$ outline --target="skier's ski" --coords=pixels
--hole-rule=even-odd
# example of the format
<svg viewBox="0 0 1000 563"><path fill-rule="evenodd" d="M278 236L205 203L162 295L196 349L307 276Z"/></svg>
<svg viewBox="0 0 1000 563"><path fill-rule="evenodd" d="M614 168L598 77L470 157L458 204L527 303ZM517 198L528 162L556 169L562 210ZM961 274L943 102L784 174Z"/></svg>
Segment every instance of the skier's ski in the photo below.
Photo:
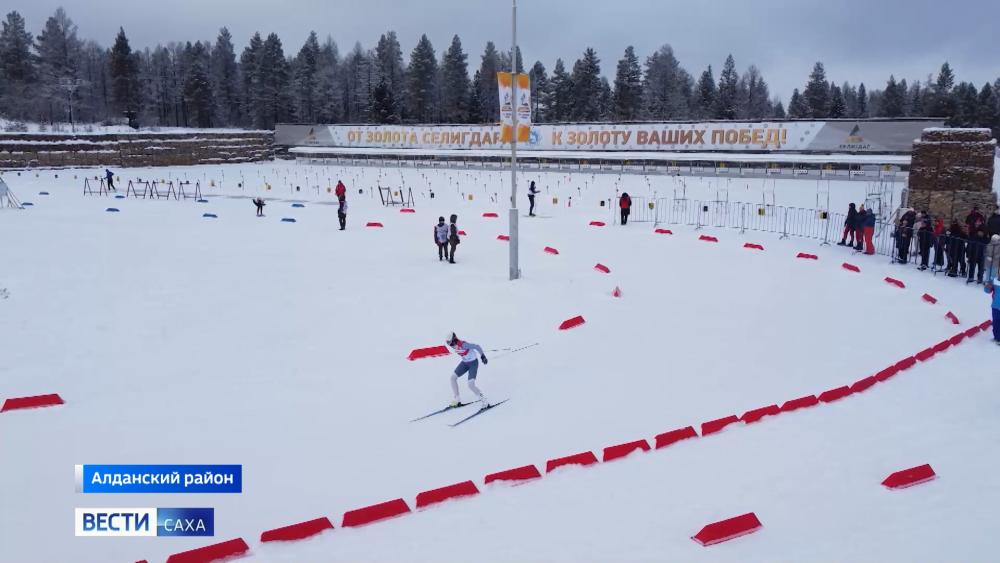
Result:
<svg viewBox="0 0 1000 563"><path fill-rule="evenodd" d="M413 422L421 420L456 409L473 404L472 401L468 403L462 403L454 406L450 405L442 409L438 410L417 418L411 420L410 422Z"/></svg>
<svg viewBox="0 0 1000 563"><path fill-rule="evenodd" d="M452 424L449 424L450 427L455 427L479 415L504 403L510 399L505 399L505 400L489 405L480 409L474 413Z"/></svg>

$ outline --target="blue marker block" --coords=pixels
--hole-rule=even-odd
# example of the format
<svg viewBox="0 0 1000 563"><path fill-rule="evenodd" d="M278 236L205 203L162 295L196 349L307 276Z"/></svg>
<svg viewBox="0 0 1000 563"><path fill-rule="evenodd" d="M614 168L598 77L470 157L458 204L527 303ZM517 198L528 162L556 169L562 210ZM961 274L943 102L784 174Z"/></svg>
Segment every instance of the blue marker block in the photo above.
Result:
<svg viewBox="0 0 1000 563"><path fill-rule="evenodd" d="M40 193L39 191L39 195L50 195L49 192L45 191L41 191Z"/></svg>
<svg viewBox="0 0 1000 563"><path fill-rule="evenodd" d="M204 218L217 218L217 215L212 213L205 213L201 216Z"/></svg>
<svg viewBox="0 0 1000 563"><path fill-rule="evenodd" d="M291 206L291 207L296 208L304 208L305 206L304 204L300 203L293 203Z"/></svg>
<svg viewBox="0 0 1000 563"><path fill-rule="evenodd" d="M121 211L117 208L110 208L110 207L106 209L106 212L119 212Z"/></svg>
<svg viewBox="0 0 1000 563"><path fill-rule="evenodd" d="M30 207L34 205L32 202L22 202L22 207Z"/></svg>
<svg viewBox="0 0 1000 563"><path fill-rule="evenodd" d="M297 221L293 218L282 218L281 221L283 222L294 223Z"/></svg>
<svg viewBox="0 0 1000 563"><path fill-rule="evenodd" d="M208 200L204 199L199 199L198 198L197 203L208 203Z"/></svg>
<svg viewBox="0 0 1000 563"><path fill-rule="evenodd" d="M123 195L117 195L116 194L115 199L125 199L125 196Z"/></svg>

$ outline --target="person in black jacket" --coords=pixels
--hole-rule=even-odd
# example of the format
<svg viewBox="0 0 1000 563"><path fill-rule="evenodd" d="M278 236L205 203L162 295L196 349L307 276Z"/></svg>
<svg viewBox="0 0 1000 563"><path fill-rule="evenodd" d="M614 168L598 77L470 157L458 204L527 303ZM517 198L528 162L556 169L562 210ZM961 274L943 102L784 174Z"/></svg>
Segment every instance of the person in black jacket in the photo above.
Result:
<svg viewBox="0 0 1000 563"><path fill-rule="evenodd" d="M869 213L862 204L859 208L855 217L856 237L856 245L854 246L855 250L860 251L865 250L864 245L864 233Z"/></svg>
<svg viewBox="0 0 1000 563"><path fill-rule="evenodd" d="M918 245L921 262L919 269L924 270L928 269L928 264L933 238L933 231L929 218L926 218L921 221L920 226L917 232Z"/></svg>
<svg viewBox="0 0 1000 563"><path fill-rule="evenodd" d="M959 270L963 276L965 272L964 252L965 254L965 234L957 219L953 219L950 228L946 231L947 241L947 275L950 277L957 277Z"/></svg>
<svg viewBox="0 0 1000 563"><path fill-rule="evenodd" d="M850 203L846 218L844 224L844 228L842 240L837 244L841 246L855 246L856 241L857 221L858 212L854 203ZM847 241L848 235L852 241L848 244Z"/></svg>
<svg viewBox="0 0 1000 563"><path fill-rule="evenodd" d="M346 197L340 197L338 204L338 219L341 231L346 230L346 219L347 215L348 205L346 201Z"/></svg>
<svg viewBox="0 0 1000 563"><path fill-rule="evenodd" d="M906 264L908 260L908 254L913 235L913 229L916 219L916 214L912 209L904 213L897 226L896 238L898 254L898 262L902 264Z"/></svg>
<svg viewBox="0 0 1000 563"><path fill-rule="evenodd" d="M266 204L262 197L258 197L253 200L253 202L256 207L256 217L264 217L263 209Z"/></svg>
<svg viewBox="0 0 1000 563"><path fill-rule="evenodd" d="M987 220L986 225L986 230L989 237L991 237L994 235L1000 235L1000 209L995 209L992 214Z"/></svg>
<svg viewBox="0 0 1000 563"><path fill-rule="evenodd" d="M537 193L539 193L535 185L535 181L531 181L528 192L529 206L529 216L535 216L534 212L535 202L535 197Z"/></svg>
<svg viewBox="0 0 1000 563"><path fill-rule="evenodd" d="M457 245L460 244L460 240L457 225L457 215L453 213L450 217L449 233L448 240L450 247L449 263L454 264L455 262L455 253Z"/></svg>
<svg viewBox="0 0 1000 563"><path fill-rule="evenodd" d="M977 283L983 284L984 268L985 247L989 240L982 226L970 235L967 247L968 269L967 283L971 283L975 277Z"/></svg>

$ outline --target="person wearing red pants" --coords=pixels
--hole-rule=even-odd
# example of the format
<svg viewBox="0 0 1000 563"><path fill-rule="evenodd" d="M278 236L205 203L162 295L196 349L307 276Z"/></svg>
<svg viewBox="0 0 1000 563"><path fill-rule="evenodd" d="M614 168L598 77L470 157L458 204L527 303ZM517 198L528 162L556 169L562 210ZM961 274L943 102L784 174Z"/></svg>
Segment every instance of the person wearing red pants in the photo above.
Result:
<svg viewBox="0 0 1000 563"><path fill-rule="evenodd" d="M876 214L872 211L870 211L864 216L863 229L865 252L866 255L873 255L875 252L873 241L873 237L877 220Z"/></svg>

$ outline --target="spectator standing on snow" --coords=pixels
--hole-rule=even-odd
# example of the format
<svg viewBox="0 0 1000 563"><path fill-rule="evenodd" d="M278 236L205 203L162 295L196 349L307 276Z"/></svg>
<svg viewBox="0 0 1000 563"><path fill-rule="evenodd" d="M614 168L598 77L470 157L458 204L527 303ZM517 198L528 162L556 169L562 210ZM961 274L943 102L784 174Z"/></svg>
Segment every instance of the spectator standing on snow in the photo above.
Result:
<svg viewBox="0 0 1000 563"><path fill-rule="evenodd" d="M346 197L346 187L342 181L338 180L338 182L335 188L335 194L338 200L342 199Z"/></svg>
<svg viewBox="0 0 1000 563"><path fill-rule="evenodd" d="M258 197L252 200L256 208L256 217L264 217L263 209L266 204L262 197Z"/></svg>
<svg viewBox="0 0 1000 563"><path fill-rule="evenodd" d="M450 382L453 393L453 401L449 406L454 407L461 406L460 397L457 380L462 376L468 373L468 387L477 397L483 408L489 406L488 400L476 385L477 374L480 358L483 364L487 366L488 362L483 350L479 345L469 342L460 340L453 331L449 336L446 343L461 359L451 376Z"/></svg>
<svg viewBox="0 0 1000 563"><path fill-rule="evenodd" d="M455 262L455 253L457 245L461 242L458 232L457 221L457 214L452 214L449 218L450 222L448 234L448 241L450 248L449 263L454 264Z"/></svg>
<svg viewBox="0 0 1000 563"><path fill-rule="evenodd" d="M933 230L930 224L929 218L925 218L920 224L917 234L918 245L921 262L919 269L925 271L928 267L929 257L933 239Z"/></svg>
<svg viewBox="0 0 1000 563"><path fill-rule="evenodd" d="M864 217L863 228L863 232L865 252L866 255L871 255L875 254L875 250L873 240L874 233L877 221L877 217L873 211L868 211ZM856 249L861 250L861 243L860 239Z"/></svg>
<svg viewBox="0 0 1000 563"><path fill-rule="evenodd" d="M957 277L960 272L963 276L965 272L964 252L965 254L965 234L957 219L953 219L952 223L946 232L947 240L947 255L948 259L947 270L948 277Z"/></svg>
<svg viewBox="0 0 1000 563"><path fill-rule="evenodd" d="M908 261L908 254L913 235L913 229L916 219L916 213L911 209L903 214L897 225L896 238L898 254L898 262L905 265Z"/></svg>
<svg viewBox="0 0 1000 563"><path fill-rule="evenodd" d="M842 240L837 244L841 246L855 246L856 242L857 223L858 213L854 203L850 203L846 218L844 224L844 228ZM848 235L851 240L849 244L847 242Z"/></svg>
<svg viewBox="0 0 1000 563"><path fill-rule="evenodd" d="M340 228L341 231L346 230L346 220L348 208L346 197L339 197L338 211L337 211Z"/></svg>
<svg viewBox="0 0 1000 563"><path fill-rule="evenodd" d="M945 233L945 226L943 218L939 217L934 220L933 233L934 261L934 271L938 271L943 269L945 252L945 244L946 240Z"/></svg>
<svg viewBox="0 0 1000 563"><path fill-rule="evenodd" d="M445 260L449 260L448 242L449 236L449 228L445 221L444 217L442 215L434 227L434 240L438 249L439 261Z"/></svg>
<svg viewBox="0 0 1000 563"><path fill-rule="evenodd" d="M539 190L537 190L535 185L535 181L531 181L528 192L529 206L529 216L535 216L533 211L535 206L535 197Z"/></svg>
<svg viewBox="0 0 1000 563"><path fill-rule="evenodd" d="M864 250L864 242L863 244L865 223L868 213L863 204L858 206L857 214L855 220L855 227L856 231L855 233L856 243L854 246L855 250L860 251Z"/></svg>
<svg viewBox="0 0 1000 563"><path fill-rule="evenodd" d="M1000 275L1000 234L994 234L984 250L984 269L986 273L986 282L989 283L994 279Z"/></svg>
<svg viewBox="0 0 1000 563"><path fill-rule="evenodd" d="M114 173L110 169L106 169L105 174L107 186L109 190L117 191L114 185Z"/></svg>
<svg viewBox="0 0 1000 563"><path fill-rule="evenodd" d="M983 283L985 250L986 246L989 241L985 233L984 226L980 226L974 233L970 235L967 247L968 269L967 283L971 283L975 277L977 283Z"/></svg>
<svg viewBox="0 0 1000 563"><path fill-rule="evenodd" d="M624 191L621 196L619 201L621 217L621 225L626 225L630 214L630 210L632 205L632 201L630 196Z"/></svg>
<svg viewBox="0 0 1000 563"><path fill-rule="evenodd" d="M987 233L991 238L995 235L1000 235L1000 209L994 209L993 213L987 220L986 226Z"/></svg>
<svg viewBox="0 0 1000 563"><path fill-rule="evenodd" d="M1000 345L1000 278L994 278L991 282L987 282L983 289L988 293L992 295L992 323L994 343Z"/></svg>

